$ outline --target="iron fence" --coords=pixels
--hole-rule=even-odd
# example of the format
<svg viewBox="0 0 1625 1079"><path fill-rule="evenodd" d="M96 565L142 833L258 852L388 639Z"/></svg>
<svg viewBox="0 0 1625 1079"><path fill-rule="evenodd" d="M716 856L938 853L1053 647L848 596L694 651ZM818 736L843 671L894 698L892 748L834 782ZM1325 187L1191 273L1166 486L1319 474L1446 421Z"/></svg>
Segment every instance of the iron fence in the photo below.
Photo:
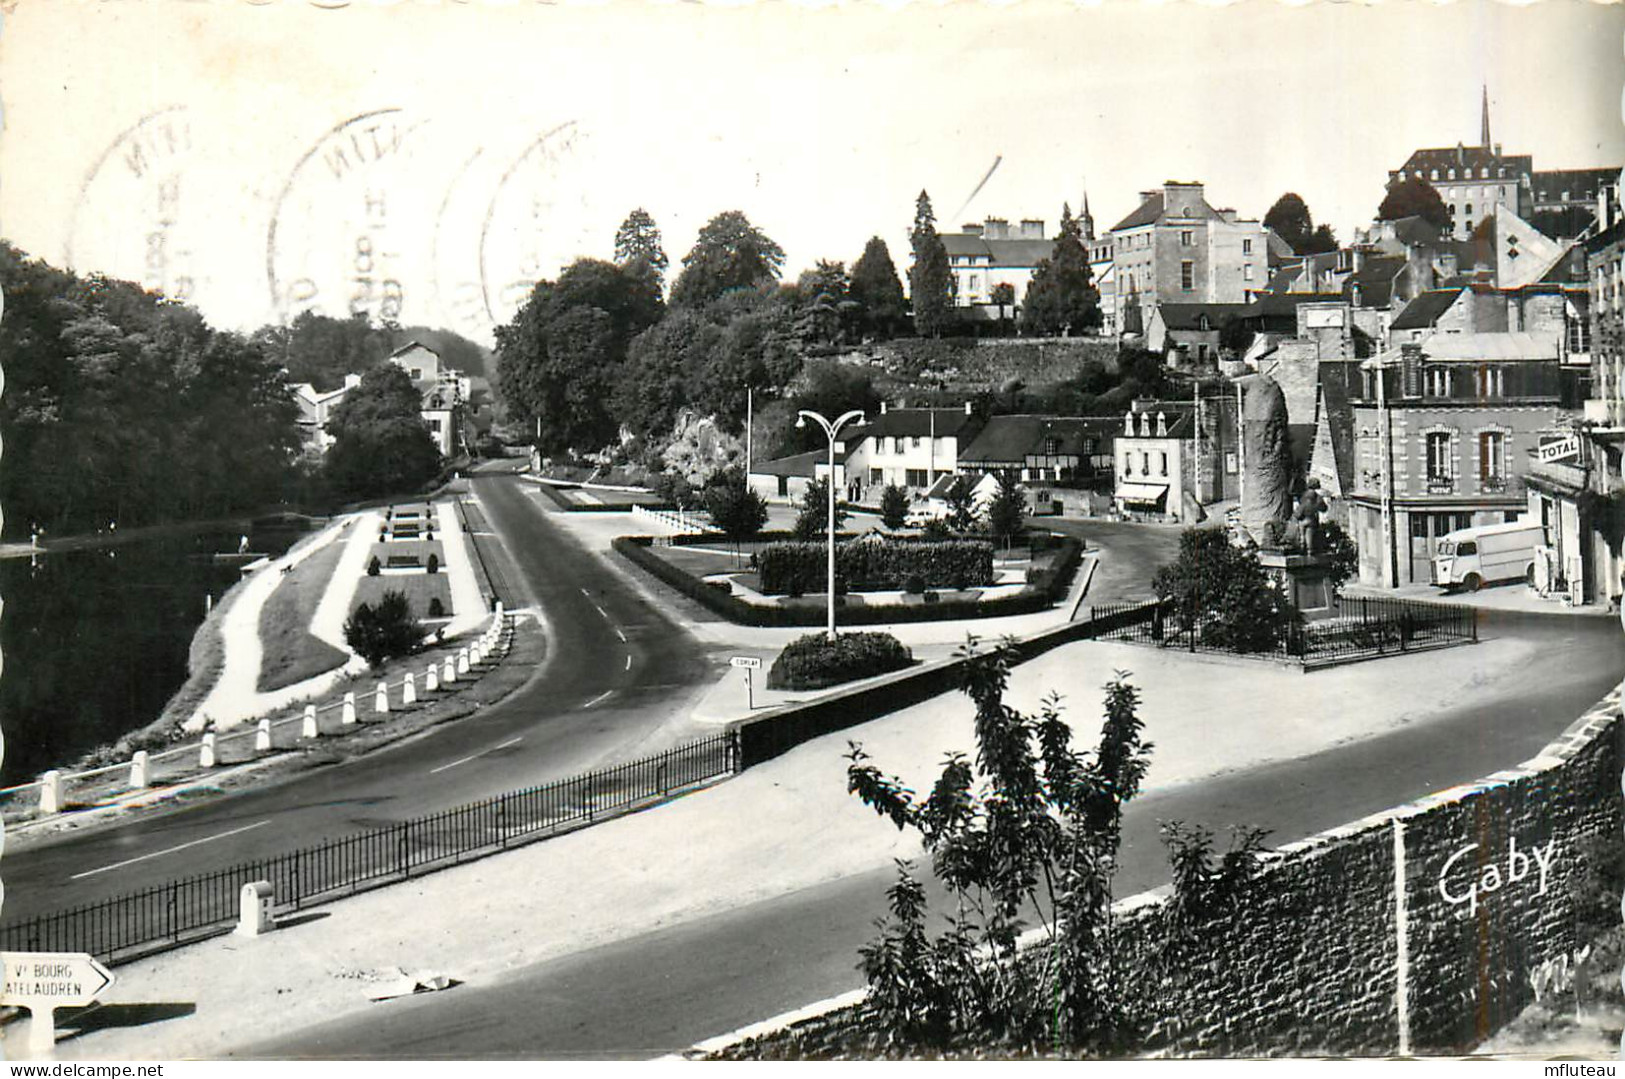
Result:
<svg viewBox="0 0 1625 1079"><path fill-rule="evenodd" d="M1300 663L1312 667L1402 653L1425 648L1477 640L1476 612L1473 607L1377 597L1339 596L1332 616L1290 626L1274 639L1237 644L1213 607L1184 612L1171 602L1137 608L1133 605L1094 607L1094 618L1126 618L1126 622L1101 635L1101 639L1127 641L1195 652L1241 654Z"/></svg>
<svg viewBox="0 0 1625 1079"><path fill-rule="evenodd" d="M739 770L737 733L729 731L647 758L494 797L277 856L172 881L148 889L0 926L0 950L88 952L108 962L126 960L219 932L238 920L241 887L255 881L270 881L279 911L296 910L312 902L411 877L415 872L455 864L472 855L497 851L657 800L694 785Z"/></svg>

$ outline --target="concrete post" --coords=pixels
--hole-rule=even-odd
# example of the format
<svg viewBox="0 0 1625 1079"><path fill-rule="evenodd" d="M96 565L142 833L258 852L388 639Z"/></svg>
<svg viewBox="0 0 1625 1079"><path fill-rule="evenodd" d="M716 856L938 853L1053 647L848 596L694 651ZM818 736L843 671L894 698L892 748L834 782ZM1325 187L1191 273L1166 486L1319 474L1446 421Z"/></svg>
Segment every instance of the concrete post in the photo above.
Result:
<svg viewBox="0 0 1625 1079"><path fill-rule="evenodd" d="M425 676L424 683L424 690L425 694L437 691L439 687L437 668L435 664L431 662L428 666Z"/></svg>
<svg viewBox="0 0 1625 1079"><path fill-rule="evenodd" d="M357 721L355 698L354 692L345 692L342 708L342 724L347 725L354 725Z"/></svg>
<svg viewBox="0 0 1625 1079"><path fill-rule="evenodd" d="M203 734L199 756L199 768L209 769L216 766L215 734L211 732Z"/></svg>
<svg viewBox="0 0 1625 1079"><path fill-rule="evenodd" d="M465 648L459 651L456 662L456 670L459 675L468 673L470 669L470 654L469 649Z"/></svg>
<svg viewBox="0 0 1625 1079"><path fill-rule="evenodd" d="M136 789L146 788L149 784L148 751L142 750L133 754L129 779L129 786Z"/></svg>
<svg viewBox="0 0 1625 1079"><path fill-rule="evenodd" d="M240 892L240 906L239 921L233 935L256 937L273 930L275 926L273 911L274 897L272 884L262 880L244 884Z"/></svg>
<svg viewBox="0 0 1625 1079"><path fill-rule="evenodd" d="M403 705L409 705L415 703L417 699L415 680L415 676L411 673L407 673L404 678L403 693Z"/></svg>
<svg viewBox="0 0 1625 1079"><path fill-rule="evenodd" d="M454 683L457 679L456 661L450 656L446 656L444 663L441 678L442 683L448 685Z"/></svg>
<svg viewBox="0 0 1625 1079"><path fill-rule="evenodd" d="M469 659L471 667L477 666L484 661L484 651L481 643L477 643L469 649Z"/></svg>
<svg viewBox="0 0 1625 1079"><path fill-rule="evenodd" d="M377 686L374 697L374 704L373 708L375 714L387 714L390 710L387 687L386 682L380 681Z"/></svg>
<svg viewBox="0 0 1625 1079"><path fill-rule="evenodd" d="M254 748L256 752L269 752L272 748L272 739L271 720L262 718L257 724Z"/></svg>
<svg viewBox="0 0 1625 1079"><path fill-rule="evenodd" d="M314 705L306 705L304 711L301 737L308 739L315 739L320 737L320 732Z"/></svg>
<svg viewBox="0 0 1625 1079"><path fill-rule="evenodd" d="M61 771L52 769L44 773L41 778L41 787L40 812L48 815L60 812L61 800Z"/></svg>

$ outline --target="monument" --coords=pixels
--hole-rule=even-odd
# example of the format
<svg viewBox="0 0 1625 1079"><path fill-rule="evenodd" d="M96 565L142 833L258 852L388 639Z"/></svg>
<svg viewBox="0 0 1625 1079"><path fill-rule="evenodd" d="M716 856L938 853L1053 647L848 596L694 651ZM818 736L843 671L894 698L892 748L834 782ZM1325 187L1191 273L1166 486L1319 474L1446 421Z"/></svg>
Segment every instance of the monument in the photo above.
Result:
<svg viewBox="0 0 1625 1079"><path fill-rule="evenodd" d="M1275 542L1269 522L1277 522L1278 527L1290 517L1292 510L1291 496L1293 469L1288 436L1288 416L1284 394L1275 380L1264 374L1253 380L1245 389L1242 413L1242 437L1245 467L1240 522L1246 535L1261 547Z"/></svg>

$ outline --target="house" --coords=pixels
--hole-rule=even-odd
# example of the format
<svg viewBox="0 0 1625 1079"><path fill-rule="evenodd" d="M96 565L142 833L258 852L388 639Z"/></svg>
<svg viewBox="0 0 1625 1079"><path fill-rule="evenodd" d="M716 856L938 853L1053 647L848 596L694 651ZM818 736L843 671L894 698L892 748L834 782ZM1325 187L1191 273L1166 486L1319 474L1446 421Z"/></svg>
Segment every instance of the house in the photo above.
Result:
<svg viewBox="0 0 1625 1079"><path fill-rule="evenodd" d="M422 396L423 404L420 414L443 457L453 457L461 447L462 408L469 398L471 380L460 372L444 364L436 350L414 340L399 348L388 357L389 361L405 370Z"/></svg>
<svg viewBox="0 0 1625 1079"><path fill-rule="evenodd" d="M1166 355L1171 366L1204 365L1218 361L1221 332L1229 321L1241 317L1248 307L1246 303L1160 303L1151 308L1145 332L1145 348Z"/></svg>
<svg viewBox="0 0 1625 1079"><path fill-rule="evenodd" d="M1524 484L1527 458L1543 438L1560 433L1570 414L1562 407L1564 377L1560 341L1551 335L1526 332L1434 332L1361 362L1359 381L1348 389L1355 438L1348 509L1351 532L1360 550L1361 581L1390 586L1429 582L1436 539L1453 529L1516 520L1529 506Z"/></svg>
<svg viewBox="0 0 1625 1079"><path fill-rule="evenodd" d="M973 470L956 474L944 474L923 495L923 507L917 514L924 518L947 518L952 511L950 495L956 483L965 482L970 485L970 501L973 512L984 517L998 489L998 481L995 474Z"/></svg>
<svg viewBox="0 0 1625 1079"><path fill-rule="evenodd" d="M754 461L747 476L747 485L766 501L772 503L799 504L809 486L828 469L828 450L815 450L767 461ZM837 465L837 478L844 482L844 467L838 458Z"/></svg>
<svg viewBox="0 0 1625 1079"><path fill-rule="evenodd" d="M897 485L915 495L925 492L943 475L959 471L959 454L979 432L983 422L968 401L960 408L892 408L882 402L880 414L851 429L849 448L843 459L850 500L876 503L884 486Z"/></svg>
<svg viewBox="0 0 1625 1079"><path fill-rule="evenodd" d="M1119 514L1133 518L1175 522L1192 520L1197 516L1194 503L1187 508L1185 495L1193 489L1197 449L1195 413L1191 406L1149 401L1136 401L1120 422L1122 426L1114 441L1115 477L1113 499Z"/></svg>
<svg viewBox="0 0 1625 1079"><path fill-rule="evenodd" d="M1162 303L1242 303L1267 286L1268 272L1267 230L1256 220L1241 219L1233 209L1215 209L1206 201L1203 183L1166 181L1160 190L1141 192L1141 205L1111 229L1118 328L1122 332L1144 333L1151 319L1151 309Z"/></svg>
<svg viewBox="0 0 1625 1079"><path fill-rule="evenodd" d="M957 459L961 468L981 472L1013 471L1024 482L1051 482L1076 483L1109 473L1113 465L1112 442L1122 422L1116 417L1059 417L1036 415L1003 415L991 417Z"/></svg>
<svg viewBox="0 0 1625 1079"><path fill-rule="evenodd" d="M329 391L318 391L309 383L292 384L289 388L299 409L298 424L306 451L324 455L335 439L325 430L338 404L360 381L360 375L347 374L343 386Z"/></svg>
<svg viewBox="0 0 1625 1079"><path fill-rule="evenodd" d="M983 224L966 224L958 234L941 235L954 279L956 305L973 318L997 321L1001 318L1014 318L1021 305L1037 264L1051 255L1056 241L1044 237L1045 227L1043 220L1024 219L1014 229L1006 219L989 217ZM994 301L993 289L1002 284L1011 285L1014 302L1001 308Z"/></svg>

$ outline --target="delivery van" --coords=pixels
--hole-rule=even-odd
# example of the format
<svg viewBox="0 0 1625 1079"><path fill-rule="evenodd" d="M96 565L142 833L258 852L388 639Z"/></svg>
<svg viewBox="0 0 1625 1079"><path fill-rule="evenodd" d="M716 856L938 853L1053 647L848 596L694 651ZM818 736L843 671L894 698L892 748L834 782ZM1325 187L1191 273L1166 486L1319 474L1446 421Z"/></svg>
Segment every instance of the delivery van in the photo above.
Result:
<svg viewBox="0 0 1625 1079"><path fill-rule="evenodd" d="M1446 534L1436 542L1433 564L1433 584L1446 588L1462 587L1475 592L1485 584L1516 580L1532 581L1535 573L1536 548L1546 543L1544 527L1538 523L1518 521L1456 530Z"/></svg>

